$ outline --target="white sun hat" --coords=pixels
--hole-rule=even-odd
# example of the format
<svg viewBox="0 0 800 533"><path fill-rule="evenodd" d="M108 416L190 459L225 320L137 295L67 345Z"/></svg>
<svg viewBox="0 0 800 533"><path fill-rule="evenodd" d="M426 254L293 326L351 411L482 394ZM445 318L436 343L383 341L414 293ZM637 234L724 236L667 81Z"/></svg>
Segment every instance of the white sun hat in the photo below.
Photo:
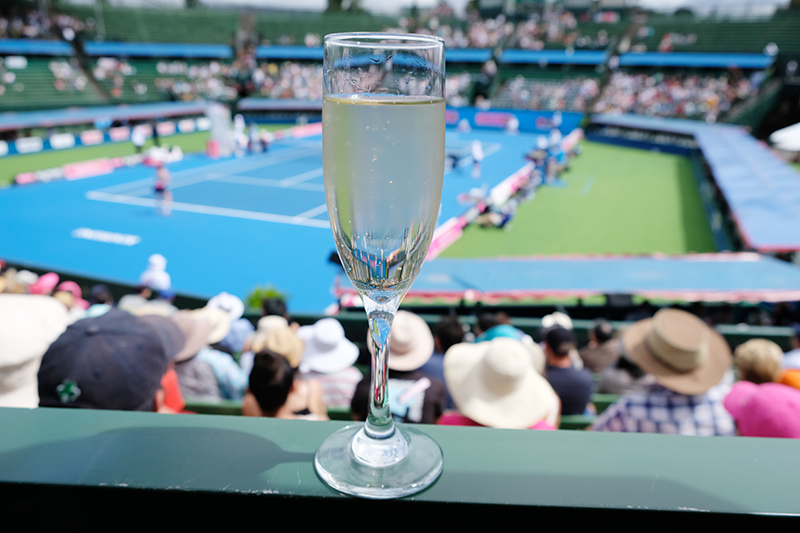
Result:
<svg viewBox="0 0 800 533"><path fill-rule="evenodd" d="M465 343L456 344L447 351L444 360L444 372L448 388L460 413L482 425L499 428L520 429L528 428L549 417L553 405L558 405L558 397L546 379L535 370L529 350L519 341L505 336L477 344Z"/></svg>
<svg viewBox="0 0 800 533"><path fill-rule="evenodd" d="M305 347L300 365L300 372L305 373L311 371L326 374L336 373L353 365L358 358L359 352L358 347L346 338L341 324L335 318L326 318L318 321L313 325L299 328L296 335L305 342Z"/></svg>

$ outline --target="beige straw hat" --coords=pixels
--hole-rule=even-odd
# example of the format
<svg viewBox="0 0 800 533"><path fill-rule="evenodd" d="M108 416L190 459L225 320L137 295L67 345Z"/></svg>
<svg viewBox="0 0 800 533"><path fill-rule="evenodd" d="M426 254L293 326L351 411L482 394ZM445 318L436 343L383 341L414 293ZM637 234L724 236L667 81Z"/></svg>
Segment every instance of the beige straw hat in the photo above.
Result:
<svg viewBox="0 0 800 533"><path fill-rule="evenodd" d="M434 339L430 329L422 318L413 313L401 310L397 312L393 320L389 342L389 351L387 365L389 369L399 371L413 371L424 365L432 356L434 348ZM368 332L367 345L371 354L373 349Z"/></svg>
<svg viewBox="0 0 800 533"><path fill-rule="evenodd" d="M444 371L448 388L460 413L485 426L500 428L526 429L545 419L554 404L558 405L558 397L546 379L536 371L529 351L520 341L504 336L488 341L476 344L468 343L455 344L447 352L444 359Z"/></svg>
<svg viewBox="0 0 800 533"><path fill-rule="evenodd" d="M677 309L662 309L651 319L647 319L637 322L624 331L622 337L625 350L630 359L646 372L652 374L658 383L669 389L682 394L691 395L703 393L721 381L725 373L731 367L731 350L724 338L694 315Z"/></svg>

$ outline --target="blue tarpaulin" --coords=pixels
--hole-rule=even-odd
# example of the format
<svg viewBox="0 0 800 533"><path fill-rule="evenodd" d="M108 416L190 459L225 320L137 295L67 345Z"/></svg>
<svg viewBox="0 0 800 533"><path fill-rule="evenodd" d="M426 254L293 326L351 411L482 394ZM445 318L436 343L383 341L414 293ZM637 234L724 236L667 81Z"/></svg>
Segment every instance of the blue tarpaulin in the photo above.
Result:
<svg viewBox="0 0 800 533"><path fill-rule="evenodd" d="M691 301L790 301L800 299L800 268L785 262L751 253L735 254L703 254L675 257L617 257L599 258L551 257L507 259L437 259L425 263L408 297L461 299L467 295L489 300L496 298L529 299L552 297L584 297L607 294L634 294L646 297Z"/></svg>
<svg viewBox="0 0 800 533"><path fill-rule="evenodd" d="M605 62L607 55L604 51L584 51L550 50L535 51L523 50L504 50L500 57L500 63L515 63L538 64L542 63L563 64L598 65Z"/></svg>

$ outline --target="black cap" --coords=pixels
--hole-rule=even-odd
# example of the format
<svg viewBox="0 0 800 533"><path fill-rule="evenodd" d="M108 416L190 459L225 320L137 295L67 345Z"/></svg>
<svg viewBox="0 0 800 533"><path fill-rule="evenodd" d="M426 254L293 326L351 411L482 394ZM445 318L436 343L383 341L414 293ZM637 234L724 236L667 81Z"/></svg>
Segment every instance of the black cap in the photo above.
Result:
<svg viewBox="0 0 800 533"><path fill-rule="evenodd" d="M137 317L120 310L113 309L98 317L80 320L71 325L49 348L43 357L38 376L40 407L62 407L142 411L150 410L169 362L183 346L184 336L170 320L158 316Z"/></svg>
<svg viewBox="0 0 800 533"><path fill-rule="evenodd" d="M544 340L552 352L557 356L565 356L569 354L570 349L576 348L577 344L574 335L571 331L559 326L549 329Z"/></svg>

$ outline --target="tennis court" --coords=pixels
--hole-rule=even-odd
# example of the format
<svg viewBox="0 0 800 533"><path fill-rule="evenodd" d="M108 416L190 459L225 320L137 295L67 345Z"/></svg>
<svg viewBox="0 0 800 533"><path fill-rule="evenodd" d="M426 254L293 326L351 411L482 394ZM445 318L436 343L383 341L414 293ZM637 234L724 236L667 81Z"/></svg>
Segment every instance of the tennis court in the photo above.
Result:
<svg viewBox="0 0 800 533"><path fill-rule="evenodd" d="M522 205L519 209L510 230L484 229L474 225L467 228L462 238L442 253L441 257L458 258L569 254L680 254L717 251L706 217L690 163L686 157L590 142L583 142L583 153L572 161L569 170L562 175L562 187L542 187L533 201Z"/></svg>
<svg viewBox="0 0 800 533"><path fill-rule="evenodd" d="M296 311L320 311L335 300L330 291L339 269L326 261L334 248L327 217L322 177L321 136L285 138L272 144L268 153L215 161L201 154L188 155L181 161L167 165L172 175L173 211L171 217L160 217L155 208L153 168L141 166L118 170L111 174L82 180L34 184L0 190L0 257L12 262L126 283L135 283L152 253L162 253L168 260L167 269L178 292L208 297L225 290L243 297L257 285L270 284L289 294L291 308ZM463 212L469 207L457 202L458 195L476 187L493 187L525 165L524 155L536 141L532 135L477 130L469 133L448 131L447 150L463 152L475 139L481 142L485 157L481 177L473 179L468 160L446 173L439 223Z"/></svg>

